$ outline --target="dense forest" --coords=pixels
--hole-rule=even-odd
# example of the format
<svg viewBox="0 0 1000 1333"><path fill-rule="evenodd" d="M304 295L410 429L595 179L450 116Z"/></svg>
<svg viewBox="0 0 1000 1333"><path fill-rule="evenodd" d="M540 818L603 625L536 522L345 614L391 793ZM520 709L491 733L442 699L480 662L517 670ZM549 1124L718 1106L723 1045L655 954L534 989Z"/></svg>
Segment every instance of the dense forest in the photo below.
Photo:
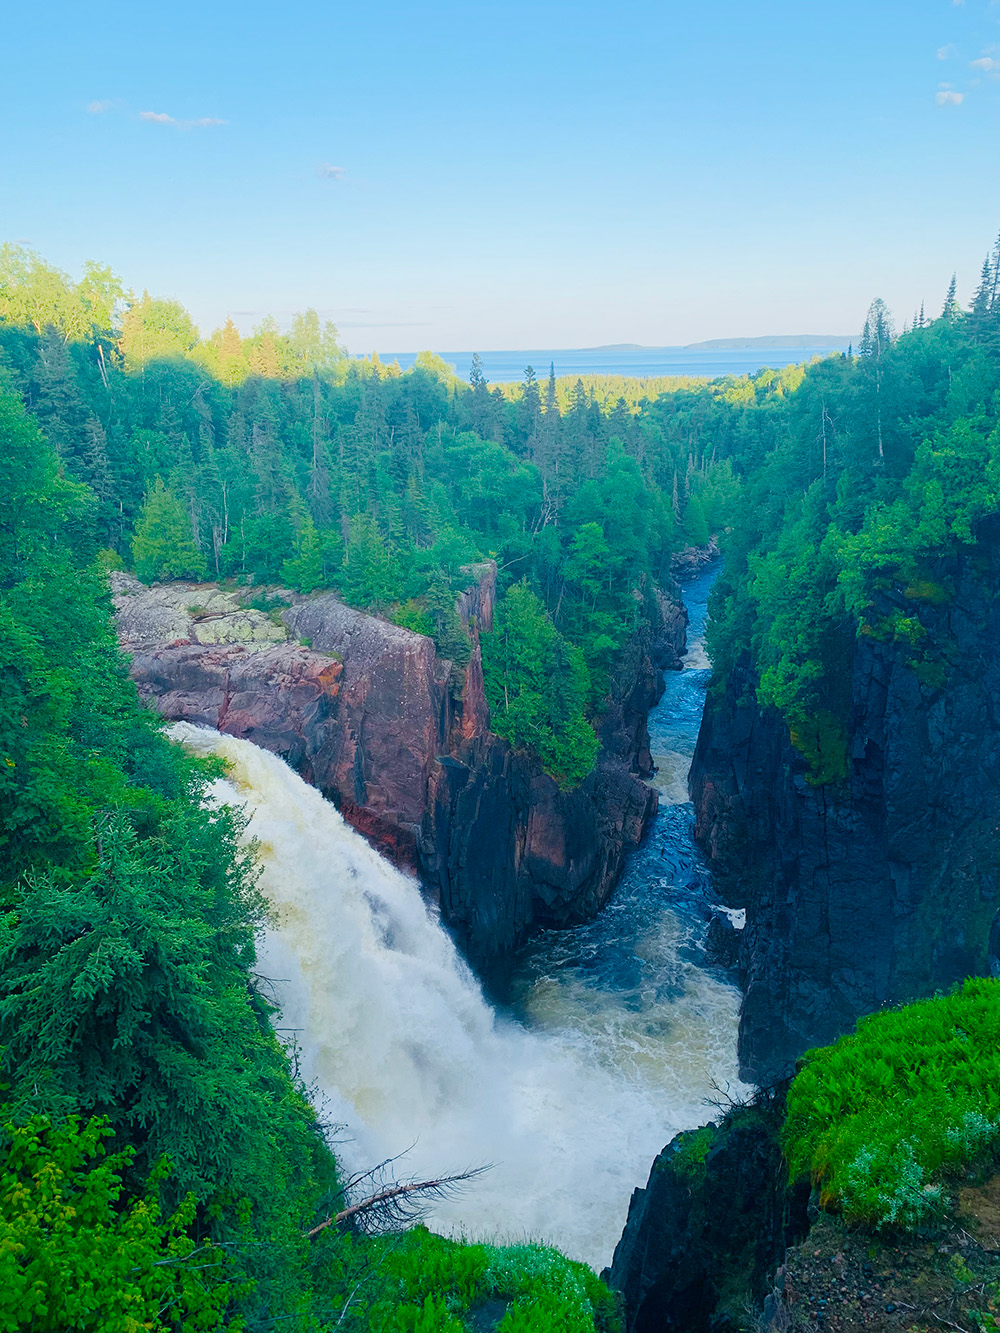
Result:
<svg viewBox="0 0 1000 1333"><path fill-rule="evenodd" d="M435 639L443 653L462 667L470 651L454 613L454 593L469 580L462 567L492 556L513 598L485 652L487 687L498 733L539 750L550 770L570 785L589 772L597 747L588 720L602 707L610 665L649 606L655 583L668 575L671 552L722 527L735 483L720 450L704 447L685 418L646 418L601 383L560 396L553 374L541 385L530 368L515 398L488 387L477 365L463 386L440 359L425 352L405 375L373 358L353 361L312 311L297 317L286 335L268 320L244 340L231 322L204 341L177 303L127 295L110 271L90 264L77 284L30 254L9 246L0 251L0 366L55 446L67 477L87 485L95 497L89 519L95 544L149 581L159 578L230 578L305 592L332 587L354 606L371 608Z"/></svg>
<svg viewBox="0 0 1000 1333"><path fill-rule="evenodd" d="M853 646L859 633L907 644L912 671L930 689L945 685L949 664L949 644L932 640L914 612L922 600L944 605L955 592L939 574L944 558L977 545L979 519L997 512L1000 484L1000 241L985 263L970 310L960 309L951 283L940 317L927 321L922 310L898 337L883 301L873 302L856 356L830 358L807 368L793 394L777 396L758 380L747 384L748 409L721 433L729 438L742 489L726 544L726 567L713 593L709 648L715 669L713 688L724 689L728 673L741 660L751 667L760 703L779 709L815 783L840 780L846 774L846 727ZM891 609L879 609L878 593L894 592Z"/></svg>
<svg viewBox="0 0 1000 1333"><path fill-rule="evenodd" d="M845 660L858 633L892 636L911 645L913 669L932 686L948 673L947 645L928 642L913 616L873 617L872 590L892 582L911 600L948 598L932 567L942 550L975 544L978 518L996 510L1000 476L1000 247L987 261L970 311L949 294L941 315L896 335L884 304L874 302L856 355L671 390L642 402L581 382L564 393L529 370L517 392L490 390L477 366L467 387L429 353L409 372L346 356L334 331L306 312L285 335L270 321L244 340L231 323L203 341L180 305L126 293L110 271L91 264L77 283L15 246L0 251L0 817L3 833L0 981L4 1167L0 1188L0 1325L39 1328L180 1328L461 1330L463 1312L495 1295L511 1302L502 1331L614 1328L614 1301L588 1271L538 1247L461 1246L418 1230L379 1238L325 1223L354 1196L274 1033L254 969L254 937L263 909L233 813L201 805L213 769L170 745L138 699L114 640L104 572L128 566L145 579L220 578L309 593L323 587L431 637L459 671L470 651L453 605L470 563L495 558L504 592L482 655L495 728L570 785L588 772L597 749L593 729L616 657L651 606L677 548L721 534L727 558L715 595L711 645L719 683L739 660L750 660L760 700L779 708L817 783L844 773Z"/></svg>

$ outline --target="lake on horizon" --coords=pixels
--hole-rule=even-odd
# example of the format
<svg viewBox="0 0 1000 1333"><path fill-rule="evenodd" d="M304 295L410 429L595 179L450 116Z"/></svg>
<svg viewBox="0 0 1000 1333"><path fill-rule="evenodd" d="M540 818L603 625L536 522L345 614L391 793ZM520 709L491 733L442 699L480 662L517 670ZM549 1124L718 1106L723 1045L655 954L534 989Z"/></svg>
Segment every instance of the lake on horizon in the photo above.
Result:
<svg viewBox="0 0 1000 1333"><path fill-rule="evenodd" d="M610 374L634 377L699 376L710 378L731 374L753 374L765 367L778 368L847 350L847 341L824 347L800 347L735 349L675 348L532 350L480 352L484 373L489 382L496 383L522 380L526 366L532 366L539 380L546 379L552 362L557 377ZM455 368L459 378L468 379L474 352L441 352L442 359ZM414 364L417 353L378 352L384 362L398 361L404 372Z"/></svg>

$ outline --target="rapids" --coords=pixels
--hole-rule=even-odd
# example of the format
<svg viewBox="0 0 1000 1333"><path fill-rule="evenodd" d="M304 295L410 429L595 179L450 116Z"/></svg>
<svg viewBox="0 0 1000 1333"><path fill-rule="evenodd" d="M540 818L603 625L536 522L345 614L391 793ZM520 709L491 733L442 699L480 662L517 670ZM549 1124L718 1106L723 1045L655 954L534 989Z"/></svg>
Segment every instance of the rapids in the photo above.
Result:
<svg viewBox="0 0 1000 1333"><path fill-rule="evenodd" d="M494 1012L413 880L384 861L324 798L276 757L246 742L180 722L170 729L175 741L225 759L230 776L213 784L212 800L242 804L250 815L246 836L258 840L262 890L270 905L268 927L260 943L258 966L280 1004L279 1032L294 1046L299 1069L325 1122L340 1125L335 1149L349 1169L363 1169L405 1151L396 1174L419 1179L490 1162L493 1169L433 1207L426 1220L436 1230L475 1238L544 1240L599 1268L608 1262L623 1225L632 1188L645 1182L652 1158L675 1132L710 1118L714 1084L738 1091L735 1051L739 993L721 974L700 965L708 881L690 837L691 813L682 784L693 748L705 678L696 637L685 671L668 676L667 692L650 720L662 803L649 841L635 854L615 898L595 922L568 932L547 932L522 952L509 1007ZM688 586L692 626L700 634L707 578Z"/></svg>

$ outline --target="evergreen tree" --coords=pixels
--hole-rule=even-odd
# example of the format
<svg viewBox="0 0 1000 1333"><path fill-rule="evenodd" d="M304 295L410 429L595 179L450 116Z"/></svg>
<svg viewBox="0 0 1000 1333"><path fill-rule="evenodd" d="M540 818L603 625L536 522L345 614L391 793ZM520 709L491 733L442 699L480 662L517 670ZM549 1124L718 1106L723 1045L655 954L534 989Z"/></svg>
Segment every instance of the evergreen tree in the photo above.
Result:
<svg viewBox="0 0 1000 1333"><path fill-rule="evenodd" d="M942 317L949 322L955 322L961 314L961 308L958 303L956 294L957 288L957 275L953 273L949 286L942 311Z"/></svg>
<svg viewBox="0 0 1000 1333"><path fill-rule="evenodd" d="M540 392L534 369L529 365L525 370L521 395L517 405L517 426L519 443L530 458L533 454L534 448L537 441L541 410Z"/></svg>
<svg viewBox="0 0 1000 1333"><path fill-rule="evenodd" d="M40 340L37 367L38 396L35 408L39 420L48 437L73 474L79 477L84 471L84 459L89 441L87 428L89 413L80 393L69 347L54 327L50 325Z"/></svg>
<svg viewBox="0 0 1000 1333"><path fill-rule="evenodd" d="M490 394L489 387L483 372L481 358L477 352L473 356L470 372L470 382L472 390L471 413L473 428L483 438L492 437L493 416L493 404Z"/></svg>
<svg viewBox="0 0 1000 1333"><path fill-rule="evenodd" d="M402 573L397 556L382 535L373 519L366 515L358 515L350 520L348 539L345 546L342 569L339 582L349 599L359 606L386 605L398 599L402 591Z"/></svg>
<svg viewBox="0 0 1000 1333"><path fill-rule="evenodd" d="M133 302L123 316L118 347L127 368L131 370L144 368L148 362L183 357L195 347L198 341L198 332L186 310L177 302L152 298L146 290L141 299Z"/></svg>
<svg viewBox="0 0 1000 1333"><path fill-rule="evenodd" d="M863 362L869 372L874 391L874 418L877 447L880 461L885 457L883 421L884 408L883 399L884 368L886 354L891 346L893 337L893 328L891 315L884 301L877 297L870 306L865 322L859 351ZM951 286L954 290L954 278Z"/></svg>
<svg viewBox="0 0 1000 1333"><path fill-rule="evenodd" d="M281 580L300 593L312 593L324 585L326 572L322 539L310 515L305 513L301 520L297 534L294 558L285 561L281 570Z"/></svg>
<svg viewBox="0 0 1000 1333"><path fill-rule="evenodd" d="M146 582L185 578L204 578L207 572L206 560L194 542L190 518L182 501L157 478L152 490L148 492L137 522L132 544L134 565L139 578Z"/></svg>
<svg viewBox="0 0 1000 1333"><path fill-rule="evenodd" d="M588 688L587 668L578 649L573 648L553 626L542 602L521 582L510 589L496 608L493 632L482 636L483 667L492 728L516 747L536 751L548 772L563 786L576 786L592 768L598 746L597 739L584 714Z"/></svg>

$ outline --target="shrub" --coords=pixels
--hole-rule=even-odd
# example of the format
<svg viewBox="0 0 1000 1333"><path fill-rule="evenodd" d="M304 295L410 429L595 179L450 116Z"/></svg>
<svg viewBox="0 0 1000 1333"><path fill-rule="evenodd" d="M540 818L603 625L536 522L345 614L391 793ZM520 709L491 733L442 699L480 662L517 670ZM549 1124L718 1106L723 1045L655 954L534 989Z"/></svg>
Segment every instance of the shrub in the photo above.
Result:
<svg viewBox="0 0 1000 1333"><path fill-rule="evenodd" d="M199 1246L188 1233L196 1211L190 1195L170 1218L162 1218L157 1196L165 1168L153 1173L142 1198L129 1198L122 1206L122 1174L133 1156L130 1149L106 1157L102 1140L113 1133L105 1121L95 1117L85 1124L74 1118L56 1129L45 1117L34 1117L26 1126L4 1125L0 1146L0 1330L78 1330L82 1333L131 1333L142 1328L157 1333L175 1327L206 1331L226 1327L237 1331L243 1324L224 1319L235 1291L226 1278L226 1252L208 1242Z"/></svg>
<svg viewBox="0 0 1000 1333"><path fill-rule="evenodd" d="M359 1256L373 1278L371 1299L356 1316L367 1333L456 1333L465 1327L461 1317L492 1298L508 1301L510 1306L498 1325L498 1333L618 1333L617 1299L587 1266L571 1261L554 1249L538 1245L498 1246L457 1242L417 1227L405 1233L368 1242Z"/></svg>

